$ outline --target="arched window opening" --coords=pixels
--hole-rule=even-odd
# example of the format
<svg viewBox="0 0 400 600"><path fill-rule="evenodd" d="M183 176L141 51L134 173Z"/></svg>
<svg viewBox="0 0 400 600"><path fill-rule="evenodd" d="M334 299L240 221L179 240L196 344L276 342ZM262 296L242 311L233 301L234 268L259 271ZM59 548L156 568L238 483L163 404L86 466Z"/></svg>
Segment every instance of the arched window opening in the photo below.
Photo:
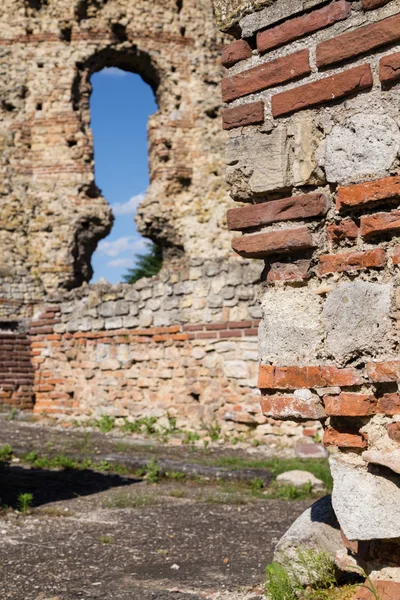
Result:
<svg viewBox="0 0 400 600"><path fill-rule="evenodd" d="M139 75L114 67L107 67L95 73L91 76L92 91L90 104L91 114L91 126L94 140L95 170L96 183L111 206L115 219L112 230L108 237L100 241L92 258L93 274L92 282L96 282L103 278L112 283L123 281L132 269L145 267L143 273L151 275L155 265L154 258L160 255L150 242L138 234L134 220L134 214L149 184L147 133L147 123L149 116L157 110L157 106L152 89ZM141 255L150 256L147 260L140 259Z"/></svg>

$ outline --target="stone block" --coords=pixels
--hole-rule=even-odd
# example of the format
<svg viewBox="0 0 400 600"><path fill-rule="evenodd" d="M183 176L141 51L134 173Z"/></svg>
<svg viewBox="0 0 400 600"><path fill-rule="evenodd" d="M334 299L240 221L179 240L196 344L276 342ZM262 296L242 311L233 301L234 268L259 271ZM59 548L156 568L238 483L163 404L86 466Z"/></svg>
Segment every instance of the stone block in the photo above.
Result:
<svg viewBox="0 0 400 600"><path fill-rule="evenodd" d="M373 347L375 353L384 346L390 335L390 310L392 285L373 283L361 281L354 282L341 284L329 294L323 309L323 322L326 336L325 345L327 352L339 361L346 360L353 356L357 356L365 352L370 352Z"/></svg>
<svg viewBox="0 0 400 600"><path fill-rule="evenodd" d="M331 470L334 481L334 488L332 498L333 508L346 537L350 540L391 539L400 537L400 497L399 476L380 473L378 468L370 473L361 457L353 456L331 456L330 461Z"/></svg>
<svg viewBox="0 0 400 600"><path fill-rule="evenodd" d="M363 112L349 117L343 124L335 126L326 138L324 152L320 162L326 171L327 181L335 183L342 183L348 181L353 181L374 174L381 177L389 171L398 154L400 145L400 132L397 123L388 115Z"/></svg>
<svg viewBox="0 0 400 600"><path fill-rule="evenodd" d="M262 298L262 306L263 318L260 325L259 344L259 352L262 361L282 365L314 364L323 333L321 319L322 302L320 298L307 290L301 289L292 289L278 290L269 289Z"/></svg>

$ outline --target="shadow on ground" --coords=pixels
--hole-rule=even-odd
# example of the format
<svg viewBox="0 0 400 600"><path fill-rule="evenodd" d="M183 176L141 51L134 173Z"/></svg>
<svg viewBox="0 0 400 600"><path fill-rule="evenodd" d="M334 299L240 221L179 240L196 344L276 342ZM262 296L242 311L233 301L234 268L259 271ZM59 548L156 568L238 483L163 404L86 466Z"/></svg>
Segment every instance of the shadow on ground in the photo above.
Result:
<svg viewBox="0 0 400 600"><path fill-rule="evenodd" d="M38 507L49 503L93 495L110 489L138 483L139 480L123 478L115 474L104 474L88 470L66 470L56 471L33 469L28 469L16 466L12 466L0 474L0 503L16 509L18 496L24 493L32 493L34 498L33 506Z"/></svg>

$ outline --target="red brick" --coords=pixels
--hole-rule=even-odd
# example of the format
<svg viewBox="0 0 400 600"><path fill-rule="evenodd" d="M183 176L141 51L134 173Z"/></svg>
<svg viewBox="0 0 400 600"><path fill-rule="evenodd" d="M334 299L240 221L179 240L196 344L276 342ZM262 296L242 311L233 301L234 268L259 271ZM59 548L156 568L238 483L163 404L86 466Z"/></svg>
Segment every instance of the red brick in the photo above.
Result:
<svg viewBox="0 0 400 600"><path fill-rule="evenodd" d="M385 267L387 261L385 251L382 249L376 249L363 252L350 252L341 254L329 255L324 255L319 257L318 274L323 275L329 273L340 272L344 272L369 268L381 268Z"/></svg>
<svg viewBox="0 0 400 600"><path fill-rule="evenodd" d="M331 224L327 226L327 230L328 238L332 241L337 243L341 241L357 239L359 233L359 229L356 223L350 218L345 218L339 223Z"/></svg>
<svg viewBox="0 0 400 600"><path fill-rule="evenodd" d="M221 338L225 338L242 337L243 333L243 330L229 330L227 331L222 331L219 333L219 337Z"/></svg>
<svg viewBox="0 0 400 600"><path fill-rule="evenodd" d="M360 232L363 237L371 237L382 233L397 232L400 228L400 210L394 210L388 213L379 213L371 215L365 215L360 218Z"/></svg>
<svg viewBox="0 0 400 600"><path fill-rule="evenodd" d="M400 422L395 422L397 423L391 423L386 426L387 431L389 436L389 438L398 443L400 443Z"/></svg>
<svg viewBox="0 0 400 600"><path fill-rule="evenodd" d="M228 327L228 322L221 322L217 323L214 323L208 324L207 323L205 327L207 331L220 330L226 330Z"/></svg>
<svg viewBox="0 0 400 600"><path fill-rule="evenodd" d="M400 360L392 360L384 362L377 363L371 362L367 363L366 367L367 373L371 382L375 383L379 383L396 382L400 381Z"/></svg>
<svg viewBox="0 0 400 600"><path fill-rule="evenodd" d="M392 0L362 0L362 2L364 10L372 10L383 6L387 4L387 3Z"/></svg>
<svg viewBox="0 0 400 600"><path fill-rule="evenodd" d="M203 324L198 324L200 325L184 325L182 329L184 330L182 331L191 331L189 332L195 331L199 331L203 330L204 326Z"/></svg>
<svg viewBox="0 0 400 600"><path fill-rule="evenodd" d="M291 419L319 420L323 415L323 410L320 404L313 402L297 399L293 397L269 396L261 398L261 405L262 413L266 416L282 420Z"/></svg>
<svg viewBox="0 0 400 600"><path fill-rule="evenodd" d="M257 47L259 52L264 52L272 49L327 27L337 22L346 18L350 14L351 8L351 4L345 0L340 0L321 8L295 18L290 19L281 24L261 32L257 36Z"/></svg>
<svg viewBox="0 0 400 600"><path fill-rule="evenodd" d="M260 124L264 122L264 102L260 101L244 104L236 107L224 109L222 114L223 124L223 129L228 130L249 125Z"/></svg>
<svg viewBox="0 0 400 600"><path fill-rule="evenodd" d="M337 396L325 396L324 401L326 414L329 416L347 416L352 417L372 415L376 413L376 400L374 396L370 394L342 393Z"/></svg>
<svg viewBox="0 0 400 600"><path fill-rule="evenodd" d="M396 246L394 249L394 251L392 257L392 261L393 265L399 265L400 263L400 246Z"/></svg>
<svg viewBox="0 0 400 600"><path fill-rule="evenodd" d="M252 56L252 50L248 43L244 40L237 40L224 47L222 54L222 63L227 69L235 65L235 64Z"/></svg>
<svg viewBox="0 0 400 600"><path fill-rule="evenodd" d="M361 375L356 369L350 368L339 369L333 366L313 366L299 367L295 366L287 367L277 367L269 365L260 365L258 385L259 389L286 389L309 388L320 388L334 386L349 386L362 384L363 380Z"/></svg>
<svg viewBox="0 0 400 600"><path fill-rule="evenodd" d="M301 51L261 64L237 74L223 79L222 84L222 98L225 103L255 92L261 91L296 79L300 77L311 73L311 69L309 63L309 50L301 50Z"/></svg>
<svg viewBox="0 0 400 600"><path fill-rule="evenodd" d="M250 328L252 327L253 323L252 321L231 321L228 323L228 327L229 329Z"/></svg>
<svg viewBox="0 0 400 600"><path fill-rule="evenodd" d="M373 83L372 72L369 65L365 64L326 78L291 89L273 96L271 101L272 113L274 117L284 116L285 115L318 106L322 104L348 97L361 91L372 88Z"/></svg>
<svg viewBox="0 0 400 600"><path fill-rule="evenodd" d="M336 205L338 210L345 208L352 208L360 206L362 208L366 205L378 202L396 200L400 198L400 176L395 176L345 187L339 187L336 199Z"/></svg>
<svg viewBox="0 0 400 600"><path fill-rule="evenodd" d="M380 60L379 67L379 73L380 81L385 84L392 84L400 81L400 52L398 52L385 57Z"/></svg>
<svg viewBox="0 0 400 600"><path fill-rule="evenodd" d="M245 329L244 331L244 335L248 337L257 337L258 335L258 328L253 328L249 329Z"/></svg>
<svg viewBox="0 0 400 600"><path fill-rule="evenodd" d="M376 411L377 413L392 416L400 413L400 394L396 393L389 393L385 394L378 399Z"/></svg>
<svg viewBox="0 0 400 600"><path fill-rule="evenodd" d="M284 221L296 219L302 219L311 217L324 216L327 212L329 208L329 201L325 195L318 193L311 193L273 201L247 206L242 208L230 209L227 213L227 221L229 230L242 230L251 227L266 225L280 221Z"/></svg>
<svg viewBox="0 0 400 600"><path fill-rule="evenodd" d="M322 42L317 45L316 54L317 66L320 67L329 65L356 57L362 54L379 48L383 46L400 40L400 13L393 16L382 20L375 23L364 26Z"/></svg>
<svg viewBox="0 0 400 600"><path fill-rule="evenodd" d="M341 448L358 448L362 449L367 447L367 442L361 435L336 429L330 426L326 428L324 433L324 437L323 441L325 445L330 446L337 446Z"/></svg>
<svg viewBox="0 0 400 600"><path fill-rule="evenodd" d="M210 331L208 332L200 332L195 334L195 339L214 339L218 337L218 336L217 332L214 332Z"/></svg>
<svg viewBox="0 0 400 600"><path fill-rule="evenodd" d="M374 594L370 589L367 583L359 588L351 600L373 600L377 598L377 597L383 600L399 600L400 596L400 583L392 580L372 580L373 585L378 595Z"/></svg>
<svg viewBox="0 0 400 600"><path fill-rule="evenodd" d="M311 264L311 260L303 259L304 260L299 260L292 263L286 263L278 262L269 264L270 268L267 275L267 281L270 283L274 283L280 281L301 281L307 278L309 268Z"/></svg>
<svg viewBox="0 0 400 600"><path fill-rule="evenodd" d="M299 250L313 249L316 245L313 241L309 230L305 227L301 227L294 229L287 229L271 231L264 233L243 236L233 239L232 244L233 249L240 255L247 258L262 258L271 254L278 253L287 253Z"/></svg>

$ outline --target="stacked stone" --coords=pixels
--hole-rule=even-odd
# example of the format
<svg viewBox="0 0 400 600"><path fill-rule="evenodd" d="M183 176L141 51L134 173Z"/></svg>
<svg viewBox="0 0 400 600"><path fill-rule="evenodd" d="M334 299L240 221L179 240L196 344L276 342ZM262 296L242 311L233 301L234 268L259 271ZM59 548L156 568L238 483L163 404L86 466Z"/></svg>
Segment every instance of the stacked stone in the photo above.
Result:
<svg viewBox="0 0 400 600"><path fill-rule="evenodd" d="M176 417L178 425L194 430L204 429L204 423L219 423L223 432L231 435L250 434L260 440L285 446L294 446L304 435L312 437L317 431L292 423L281 424L261 414L257 384L258 359L257 338L260 310L255 295L260 266L250 261L224 260L207 261L192 259L185 268L165 269L156 278L139 280L136 284L83 286L79 289L50 298L44 310L36 315L31 324L31 345L32 361L35 371L35 414L46 413L63 418L86 419L107 415L132 419L147 417L165 418L167 414Z"/></svg>
<svg viewBox="0 0 400 600"><path fill-rule="evenodd" d="M333 504L350 552L384 587L387 579L395 581L386 587L390 598L400 598L399 515L400 452L398 430L400 417L399 316L400 144L398 93L400 78L400 3L396 0L329 1L276 0L260 11L259 2L216 0L216 9L226 26L239 38L224 51L223 62L229 70L222 83L224 129L231 131L227 149L227 175L233 198L249 205L228 212L228 226L243 235L232 240L234 250L243 257L265 259L263 313L260 329L260 365L259 381L264 415L282 419L321 419L325 425L325 443L339 450L331 460L334 479Z"/></svg>

